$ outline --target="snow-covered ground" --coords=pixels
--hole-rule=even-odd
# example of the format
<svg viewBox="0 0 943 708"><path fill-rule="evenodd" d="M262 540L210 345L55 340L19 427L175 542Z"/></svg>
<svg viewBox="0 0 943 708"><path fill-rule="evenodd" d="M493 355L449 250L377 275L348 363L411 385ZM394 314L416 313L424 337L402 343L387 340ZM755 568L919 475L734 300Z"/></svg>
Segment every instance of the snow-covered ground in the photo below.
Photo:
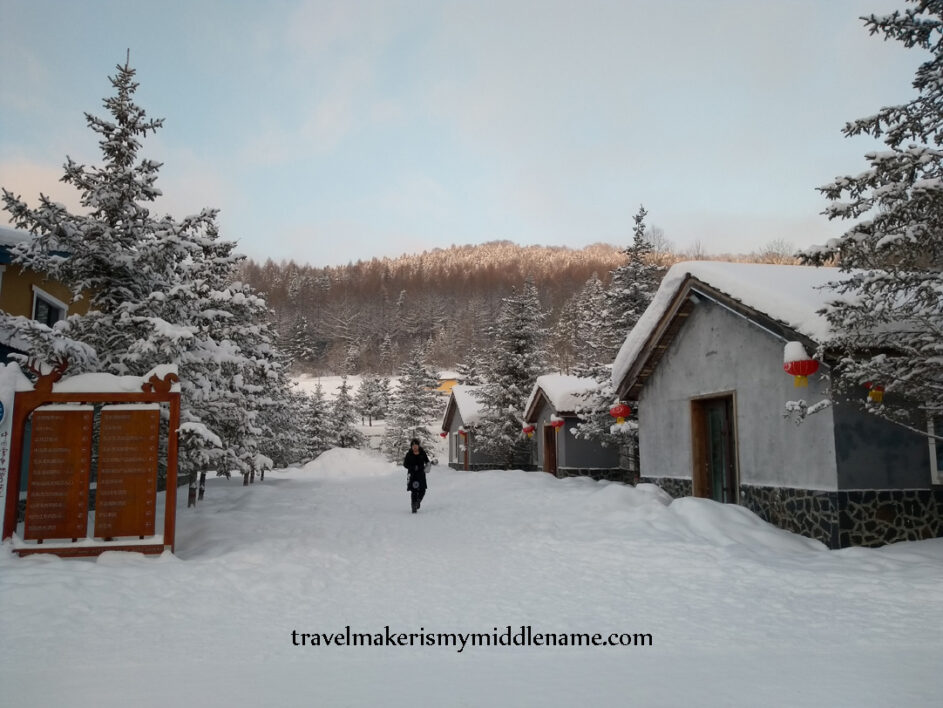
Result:
<svg viewBox="0 0 943 708"><path fill-rule="evenodd" d="M6 546L0 554L0 696L10 706L459 706L876 706L939 706L943 695L943 540L837 552L770 527L742 508L691 498L671 503L654 487L555 478L540 472L457 472L438 466L429 474L429 493L419 514L411 515L402 470L365 452L333 450L303 468L268 473L264 482L243 488L240 480L210 479L204 503L188 510L181 489L176 554L153 558L112 552L92 561L13 556ZM294 646L292 634L347 633L429 635L519 632L651 635L652 645L580 647L488 646Z"/></svg>

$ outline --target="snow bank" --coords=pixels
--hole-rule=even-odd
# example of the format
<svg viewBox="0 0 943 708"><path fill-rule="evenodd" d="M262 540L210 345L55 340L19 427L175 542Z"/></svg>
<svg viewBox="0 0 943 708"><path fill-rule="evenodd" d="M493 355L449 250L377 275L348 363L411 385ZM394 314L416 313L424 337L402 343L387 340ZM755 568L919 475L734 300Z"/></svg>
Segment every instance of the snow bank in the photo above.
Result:
<svg viewBox="0 0 943 708"><path fill-rule="evenodd" d="M720 547L734 545L762 548L781 553L790 553L827 550L826 546L819 541L794 534L769 524L745 507L733 504L725 504L702 498L686 497L673 501L669 507L669 519L674 531L692 541L701 540Z"/></svg>
<svg viewBox="0 0 943 708"><path fill-rule="evenodd" d="M299 472L308 475L312 474L326 478L375 477L388 475L396 471L395 465L384 458L370 451L351 449L334 448L326 451L317 458L302 467Z"/></svg>

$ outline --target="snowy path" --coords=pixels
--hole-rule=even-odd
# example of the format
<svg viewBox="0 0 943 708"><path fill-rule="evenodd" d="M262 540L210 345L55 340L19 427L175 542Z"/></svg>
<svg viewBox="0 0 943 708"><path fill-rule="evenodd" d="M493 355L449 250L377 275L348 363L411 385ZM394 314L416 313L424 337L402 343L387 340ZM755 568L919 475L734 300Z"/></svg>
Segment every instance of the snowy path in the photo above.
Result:
<svg viewBox="0 0 943 708"><path fill-rule="evenodd" d="M271 473L264 483L243 489L240 481L212 480L201 507L179 512L177 556L147 559L131 554L107 554L96 562L0 556L0 686L11 705L124 706L494 705L785 706L937 706L943 689L940 667L943 644L943 541L831 552L760 523L743 509L694 499L665 505L656 490L517 472L461 473L438 467L430 475L430 491L419 515L411 515L401 471L359 453L333 451L307 469ZM612 647L344 647L293 647L291 633L343 632L348 624L353 632L489 633L530 624L535 632L651 633L654 646Z"/></svg>

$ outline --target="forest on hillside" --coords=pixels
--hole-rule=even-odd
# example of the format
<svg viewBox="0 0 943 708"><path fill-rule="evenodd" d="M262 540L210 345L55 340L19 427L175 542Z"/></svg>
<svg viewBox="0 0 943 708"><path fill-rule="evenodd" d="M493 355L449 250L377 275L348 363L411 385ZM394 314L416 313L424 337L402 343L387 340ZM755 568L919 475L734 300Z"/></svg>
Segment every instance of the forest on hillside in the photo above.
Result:
<svg viewBox="0 0 943 708"><path fill-rule="evenodd" d="M488 348L490 327L504 298L531 278L537 288L547 330L551 332L567 304L595 273L606 286L614 269L626 263L625 251L609 244L595 244L581 249L541 246L520 246L504 240L477 245L454 246L395 258L385 258L332 267L314 267L293 262L244 262L241 275L246 282L266 296L285 350L293 357L296 370L317 373L395 373L414 345L424 345L429 365L442 369L453 369L470 351ZM685 258L704 258L702 253L676 254L657 229L649 232L656 247L653 257L664 266ZM739 259L779 262L788 257L788 244L771 244L762 251Z"/></svg>

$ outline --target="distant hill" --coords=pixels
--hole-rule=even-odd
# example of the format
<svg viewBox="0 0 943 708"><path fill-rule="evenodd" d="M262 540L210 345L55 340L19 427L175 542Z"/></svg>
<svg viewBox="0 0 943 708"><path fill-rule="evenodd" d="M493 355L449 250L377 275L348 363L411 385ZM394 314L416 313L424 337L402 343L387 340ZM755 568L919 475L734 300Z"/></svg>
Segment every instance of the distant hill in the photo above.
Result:
<svg viewBox="0 0 943 708"><path fill-rule="evenodd" d="M477 245L453 246L411 255L357 262L349 265L319 268L288 262L247 262L243 268L243 279L265 295L277 318L281 334L297 359L313 372L372 371L392 373L415 343L427 344L430 364L444 368L453 367L470 347L485 347L487 326L493 320L503 297L532 277L540 294L542 307L551 314L547 324L551 327L564 303L595 273L607 283L610 271L625 262L619 248L599 243L581 249L541 246L521 246L504 240Z"/></svg>

